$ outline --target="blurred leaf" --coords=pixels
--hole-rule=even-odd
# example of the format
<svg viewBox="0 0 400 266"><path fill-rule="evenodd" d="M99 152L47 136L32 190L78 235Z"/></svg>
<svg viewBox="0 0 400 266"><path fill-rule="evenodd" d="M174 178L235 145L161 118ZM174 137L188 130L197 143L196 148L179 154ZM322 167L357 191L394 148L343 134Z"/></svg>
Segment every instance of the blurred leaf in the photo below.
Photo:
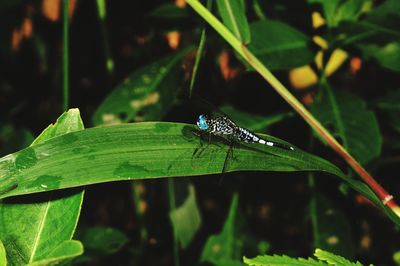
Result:
<svg viewBox="0 0 400 266"><path fill-rule="evenodd" d="M169 216L171 220L174 232L182 247L184 249L188 246L199 229L201 225L201 218L198 206L197 205L196 198L195 189L193 185L188 186L189 193L187 198L181 206L176 208L170 212Z"/></svg>
<svg viewBox="0 0 400 266"><path fill-rule="evenodd" d="M386 0L381 4L372 9L370 13L367 14L365 20L361 21L364 26L380 31L396 35L400 38L400 27L399 29L400 21L399 22L400 14L400 2L397 0Z"/></svg>
<svg viewBox="0 0 400 266"><path fill-rule="evenodd" d="M96 254L95 256L109 255L118 252L130 239L121 231L117 229L106 227L92 227L87 229L81 234L79 238L82 242L87 252Z"/></svg>
<svg viewBox="0 0 400 266"><path fill-rule="evenodd" d="M250 25L252 40L249 46L250 50L271 70L286 70L313 62L315 53L310 48L311 41L309 37L289 25L279 21L268 21L261 21L255 22Z"/></svg>
<svg viewBox="0 0 400 266"><path fill-rule="evenodd" d="M328 265L347 266L364 266L359 262L353 263L346 259L342 257L332 253L320 249L316 249L314 254L318 259L322 261L326 261Z"/></svg>
<svg viewBox="0 0 400 266"><path fill-rule="evenodd" d="M360 163L365 164L379 156L381 152L381 137L377 121L375 115L372 111L367 110L366 104L364 100L357 96L344 91L339 91L333 90L325 85L311 107L311 111L320 122L335 136L339 138L343 145Z"/></svg>
<svg viewBox="0 0 400 266"><path fill-rule="evenodd" d="M391 91L381 98L377 100L376 104L379 109L381 109L384 114L393 128L399 132L400 132L400 89L396 89L398 90L393 90Z"/></svg>
<svg viewBox="0 0 400 266"><path fill-rule="evenodd" d="M0 205L0 238L4 242L10 264L19 265L47 260L53 260L53 257L49 257L52 251L63 242L72 238L78 219L83 198L83 192L79 191L78 193L64 191L62 192L55 192L27 197L19 197L2 201ZM78 131L84 128L77 109L72 109L59 117L55 125L49 126L34 142L34 144L42 144L47 140L64 133ZM22 176L21 181L26 180L29 176ZM45 153L50 151L42 151ZM28 155L29 159L33 159ZM25 167L29 166L29 162Z"/></svg>
<svg viewBox="0 0 400 266"><path fill-rule="evenodd" d="M7 261L6 252L5 248L1 240L0 241L0 265L7 265Z"/></svg>
<svg viewBox="0 0 400 266"><path fill-rule="evenodd" d="M18 129L10 124L0 126L0 155L4 155L21 149L26 147L30 145L34 139L33 134L29 130L22 128Z"/></svg>
<svg viewBox="0 0 400 266"><path fill-rule="evenodd" d="M165 4L161 5L151 12L150 13L149 15L153 17L165 19L172 19L183 18L188 16L188 12L186 8L181 8L173 4L167 3L169 4Z"/></svg>
<svg viewBox="0 0 400 266"><path fill-rule="evenodd" d="M244 1L234 0L216 0L217 5L218 9L223 21L226 26L237 38L239 40L244 44L249 44L251 37L250 33L249 26L246 16L245 11Z"/></svg>
<svg viewBox="0 0 400 266"><path fill-rule="evenodd" d="M253 266L281 266L279 265L286 266L328 266L328 265L322 262L316 260L312 258L305 259L303 258L292 258L285 255L279 256L281 255L261 255L254 258L249 258L243 257L243 261L248 265Z"/></svg>
<svg viewBox="0 0 400 266"><path fill-rule="evenodd" d="M44 259L27 264L27 266L50 266L61 265L64 263L68 262L74 258L78 256L83 254L83 246L81 242L74 240L67 240L63 242L57 247L47 255L46 259Z"/></svg>
<svg viewBox="0 0 400 266"><path fill-rule="evenodd" d="M214 265L222 266L223 265L243 265L239 260L241 256L242 249L243 243L241 239L238 239L237 230L238 232L238 218L237 214L238 210L238 196L239 195L235 194L232 199L230 209L222 230L219 234L213 235L209 237L203 249L201 257L201 262L208 262Z"/></svg>
<svg viewBox="0 0 400 266"><path fill-rule="evenodd" d="M293 116L293 112L277 113L277 114L264 117L265 116L256 115L237 110L233 106L229 105L223 105L220 109L230 117L234 121L239 125L249 129L253 131L264 131L267 127L272 125L283 120Z"/></svg>
<svg viewBox="0 0 400 266"><path fill-rule="evenodd" d="M351 228L348 220L340 209L334 207L333 203L323 195L319 193L315 193L311 201L310 208L313 226L314 246L345 257L350 259L354 259L354 249Z"/></svg>
<svg viewBox="0 0 400 266"><path fill-rule="evenodd" d="M381 66L386 68L390 70L400 72L400 42L391 42L383 46L379 46L374 44L359 44L358 46L366 57L372 58L378 62Z"/></svg>
<svg viewBox="0 0 400 266"><path fill-rule="evenodd" d="M209 145L202 145L201 139L195 135L196 127L188 124L161 122L148 122L102 127L98 127L70 133L57 137L7 156L0 158L0 191L4 191L12 185L17 185L10 191L0 196L1 197L53 190L64 188L111 181L176 176L199 175L221 173L229 147L224 140L217 138ZM339 176L344 175L338 168L326 161L296 148L292 151L265 145L244 144L234 149L235 159L230 161L227 171L249 170L292 171L320 170ZM264 137L283 144L289 145L288 143L273 137L259 134ZM199 149L203 149L200 156L195 155Z"/></svg>
<svg viewBox="0 0 400 266"><path fill-rule="evenodd" d="M126 79L111 92L94 113L93 122L95 125L106 124L114 124L123 122L136 121L159 120L173 104L182 78L180 74L181 70L181 62L183 58L189 50L186 49L178 53L164 58L156 62L138 69Z"/></svg>
<svg viewBox="0 0 400 266"><path fill-rule="evenodd" d="M397 264L395 265L400 265L400 251L398 251L394 253L393 256L393 261Z"/></svg>
<svg viewBox="0 0 400 266"><path fill-rule="evenodd" d="M348 45L354 43L358 45L362 43L367 44L375 44L381 47L392 42L400 42L400 2L396 0L386 0L384 3L375 7L362 19L356 22L354 21L342 21L338 29L338 37L343 40L344 43Z"/></svg>
<svg viewBox="0 0 400 266"><path fill-rule="evenodd" d="M345 1L337 0L331 0L327 1L323 0L308 0L309 3L316 3L321 5L324 16L329 27L336 27L342 21L356 21L362 13L362 8L364 4L370 0L349 0Z"/></svg>

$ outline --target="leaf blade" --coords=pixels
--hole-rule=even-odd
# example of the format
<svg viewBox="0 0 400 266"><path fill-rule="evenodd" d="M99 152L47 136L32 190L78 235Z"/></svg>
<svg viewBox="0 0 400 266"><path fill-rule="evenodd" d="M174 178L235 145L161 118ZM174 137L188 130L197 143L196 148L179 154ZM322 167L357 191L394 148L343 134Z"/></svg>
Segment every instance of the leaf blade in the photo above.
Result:
<svg viewBox="0 0 400 266"><path fill-rule="evenodd" d="M220 14L224 23L227 27L242 43L247 44L250 42L250 34L249 25L245 13L244 4L242 1L234 0L217 0L216 2Z"/></svg>
<svg viewBox="0 0 400 266"><path fill-rule="evenodd" d="M0 205L0 217L1 222L0 237L4 242L9 255L10 263L17 264L31 263L47 259L47 257L53 249L64 241L70 240L76 227L83 198L83 192L79 190L65 192L52 192L32 197L20 197L3 201ZM61 115L56 124L48 127L33 143L37 145L43 143L47 140L65 133L83 129L83 124L77 109L73 109Z"/></svg>
<svg viewBox="0 0 400 266"><path fill-rule="evenodd" d="M53 138L45 142L25 149L13 154L0 158L0 188L12 182L17 182L18 186L0 197L38 192L110 181L126 180L174 176L214 174L221 173L229 145L225 145L219 140L209 146L200 158L194 158L193 154L201 147L200 139L193 134L194 126L185 124L162 122L146 122L93 128L67 134ZM254 170L283 171L324 171L338 176L343 175L338 168L322 159L297 149L289 151L264 145L242 145L235 149L235 158L229 166L227 171ZM287 143L271 136L266 136L272 140L287 144Z"/></svg>

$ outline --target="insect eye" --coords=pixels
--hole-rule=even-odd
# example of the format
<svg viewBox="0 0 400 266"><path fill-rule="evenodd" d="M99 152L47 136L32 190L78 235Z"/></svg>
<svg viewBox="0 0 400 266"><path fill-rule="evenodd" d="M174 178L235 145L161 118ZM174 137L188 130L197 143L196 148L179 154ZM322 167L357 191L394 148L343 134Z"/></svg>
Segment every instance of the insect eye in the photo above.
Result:
<svg viewBox="0 0 400 266"><path fill-rule="evenodd" d="M202 115L200 115L197 121L197 126L198 126L200 130L207 130L208 128L207 120L206 116Z"/></svg>

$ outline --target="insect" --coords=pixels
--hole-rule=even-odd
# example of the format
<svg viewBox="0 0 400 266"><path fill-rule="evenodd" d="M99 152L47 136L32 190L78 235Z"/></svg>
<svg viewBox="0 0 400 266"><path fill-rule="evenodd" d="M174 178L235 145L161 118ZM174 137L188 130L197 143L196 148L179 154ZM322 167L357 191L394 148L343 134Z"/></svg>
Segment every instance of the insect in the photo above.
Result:
<svg viewBox="0 0 400 266"><path fill-rule="evenodd" d="M213 118L208 117L207 115L201 114L198 118L197 122L197 126L201 132L209 134L209 138L214 135L226 138L230 141L230 146L223 165L222 174L226 171L229 159L233 156L233 145L234 141L238 142L253 143L257 143L273 147L277 147L285 150L294 151L294 147L284 144L278 143L274 141L262 138L249 130L242 127L237 126L231 119L226 116L220 116Z"/></svg>
<svg viewBox="0 0 400 266"><path fill-rule="evenodd" d="M251 143L257 143L273 147L277 147L288 150L295 150L292 146L275 142L276 141L268 140L264 139L249 130L238 126L230 119L226 116L221 116L214 118L210 118L206 115L202 114L198 117L197 124L198 128L203 132L218 136L226 137L231 140L236 140L240 142Z"/></svg>

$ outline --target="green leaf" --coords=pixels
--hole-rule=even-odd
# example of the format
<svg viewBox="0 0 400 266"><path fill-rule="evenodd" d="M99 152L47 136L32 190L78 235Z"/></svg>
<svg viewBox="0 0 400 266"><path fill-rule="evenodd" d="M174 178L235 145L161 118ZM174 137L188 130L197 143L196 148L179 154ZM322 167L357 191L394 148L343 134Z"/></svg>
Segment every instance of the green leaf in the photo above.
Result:
<svg viewBox="0 0 400 266"><path fill-rule="evenodd" d="M159 120L165 115L166 111L174 102L175 97L178 92L178 88L182 79L180 74L181 70L181 62L183 58L189 50L185 49L179 53L169 56L135 71L111 92L94 113L93 120L94 125L107 124L114 124L123 122L136 121Z"/></svg>
<svg viewBox="0 0 400 266"><path fill-rule="evenodd" d="M342 257L320 249L316 249L314 255L320 260L316 260L312 258L305 259L303 258L292 258L285 255L280 256L276 255L270 256L268 255L258 256L254 258L248 258L244 257L243 259L245 263L251 266L326 266L330 265L335 266L363 266L360 262L353 263Z"/></svg>
<svg viewBox="0 0 400 266"><path fill-rule="evenodd" d="M396 251L393 255L393 261L397 264L395 265L400 265L400 251Z"/></svg>
<svg viewBox="0 0 400 266"><path fill-rule="evenodd" d="M213 235L209 237L203 249L201 257L201 262L208 262L214 265L231 265L236 261L237 263L241 255L243 242L237 237L238 224L237 226L238 219L237 214L238 210L238 196L239 195L235 194L232 199L230 209L222 230L219 234Z"/></svg>
<svg viewBox="0 0 400 266"><path fill-rule="evenodd" d="M230 118L238 124L253 131L264 131L267 127L272 125L285 119L293 116L294 114L290 112L279 113L265 117L265 116L256 115L237 110L237 109L230 105L225 105L220 108L223 112L227 114Z"/></svg>
<svg viewBox="0 0 400 266"><path fill-rule="evenodd" d="M365 101L357 96L344 91L337 91L325 86L321 91L311 108L312 112L319 121L326 127L327 127L334 136L339 137L343 145L357 160L363 164L367 163L380 155L381 151L381 138L375 114L367 109Z"/></svg>
<svg viewBox="0 0 400 266"><path fill-rule="evenodd" d="M399 1L395 0L385 0L384 3L372 9L372 11L366 16L365 20L361 21L361 25L369 29L375 30L378 32L383 33L394 36L398 38L400 37L400 20L399 22L400 16L400 5Z"/></svg>
<svg viewBox="0 0 400 266"><path fill-rule="evenodd" d="M7 265L7 261L6 252L5 248L1 240L0 241L0 265Z"/></svg>
<svg viewBox="0 0 400 266"><path fill-rule="evenodd" d="M181 206L176 208L170 212L169 216L171 220L175 236L180 241L181 247L185 249L188 246L199 229L201 225L201 218L198 206L196 200L195 189L193 185L188 186L189 193L186 200Z"/></svg>
<svg viewBox="0 0 400 266"><path fill-rule="evenodd" d="M321 5L324 17L326 18L327 25L330 27L336 27L342 21L356 21L362 13L362 9L364 4L370 0L346 0L348 1L332 0L327 1L321 0L308 0L309 3L316 3Z"/></svg>
<svg viewBox="0 0 400 266"><path fill-rule="evenodd" d="M323 15L326 20L327 24L328 25L332 27L337 25L337 22L335 18L336 12L340 3L341 3L341 0L332 0L328 1L320 0L308 0L308 3L314 4L315 3L320 4L322 8Z"/></svg>
<svg viewBox="0 0 400 266"><path fill-rule="evenodd" d="M313 61L314 57L314 53L309 46L311 39L306 35L287 24L279 21L266 20L255 22L250 25L252 40L249 46L250 50L271 70L287 70L296 67L305 65Z"/></svg>
<svg viewBox="0 0 400 266"><path fill-rule="evenodd" d="M382 111L392 127L398 132L400 132L400 103L399 105L400 99L400 89L396 89L398 90L393 90L391 91L381 98L377 100L376 104L378 108Z"/></svg>
<svg viewBox="0 0 400 266"><path fill-rule="evenodd" d="M346 259L342 257L326 251L320 249L316 249L314 254L319 260L326 261L329 265L346 266L364 266L359 262L353 263Z"/></svg>
<svg viewBox="0 0 400 266"><path fill-rule="evenodd" d="M386 0L384 3L376 7L372 8L371 12L367 13L365 17L358 21L343 21L339 24L337 38L344 40L344 44L372 44L378 45L381 47L386 44L393 42L399 42L400 38L400 8L399 1L395 0Z"/></svg>
<svg viewBox="0 0 400 266"><path fill-rule="evenodd" d="M246 17L245 10L244 1L234 0L216 0L218 10L226 27L244 44L248 44L251 37L248 22Z"/></svg>
<svg viewBox="0 0 400 266"><path fill-rule="evenodd" d="M312 258L305 259L303 258L292 258L285 255L280 256L278 255L261 255L254 258L249 258L243 257L243 261L248 265L253 266L326 266L328 265L324 263L316 260Z"/></svg>
<svg viewBox="0 0 400 266"><path fill-rule="evenodd" d="M65 241L71 239L77 223L83 198L83 191L72 191L54 192L28 197L19 197L2 201L0 205L0 237L3 241L7 251L8 259L11 264L20 265L50 259L49 255L53 249ZM48 127L34 142L35 145L42 145L47 140L65 133L72 132L83 129L83 125L77 109L73 109L61 115L56 124ZM21 176L21 180L26 180L27 176ZM33 149L34 145L25 150Z"/></svg>
<svg viewBox="0 0 400 266"><path fill-rule="evenodd" d="M371 58L378 62L381 66L390 70L400 72L400 42L390 42L383 46L379 46L374 44L359 44L358 46L362 52L365 57Z"/></svg>
<svg viewBox="0 0 400 266"><path fill-rule="evenodd" d="M79 237L84 245L87 252L96 254L96 256L108 255L113 254L119 251L130 239L121 231L117 229L106 227L91 227L84 231Z"/></svg>
<svg viewBox="0 0 400 266"><path fill-rule="evenodd" d="M78 256L83 254L83 246L81 242L74 240L68 240L63 242L46 256L46 258L32 263L29 263L28 266L52 266L59 265L62 263L68 262L74 258Z"/></svg>
<svg viewBox="0 0 400 266"><path fill-rule="evenodd" d="M354 258L354 249L351 228L348 220L340 209L336 208L332 202L322 194L317 193L316 192L311 201L310 206L311 217L313 226L314 242L314 246L346 257L352 259Z"/></svg>
<svg viewBox="0 0 400 266"><path fill-rule="evenodd" d="M194 134L198 133L195 126L186 124L162 122L146 122L113 126L92 128L63 135L25 149L13 154L0 158L0 191L4 191L0 197L4 197L45 191L111 181L196 175L221 173L230 146L216 137L210 145L202 145L203 141ZM257 144L244 144L234 148L234 159L230 161L226 170L230 172L244 170L291 171L321 171L340 176L344 175L337 167L322 159L307 153L297 148L293 151ZM259 134L264 137L283 144L290 145L276 138Z"/></svg>

